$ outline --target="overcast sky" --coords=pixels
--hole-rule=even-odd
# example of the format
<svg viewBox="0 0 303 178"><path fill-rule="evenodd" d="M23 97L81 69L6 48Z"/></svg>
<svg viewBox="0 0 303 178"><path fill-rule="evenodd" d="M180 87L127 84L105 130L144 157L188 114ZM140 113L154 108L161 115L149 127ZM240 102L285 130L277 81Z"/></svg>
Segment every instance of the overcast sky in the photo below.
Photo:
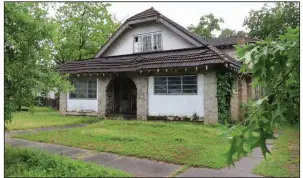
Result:
<svg viewBox="0 0 303 178"><path fill-rule="evenodd" d="M257 10L261 8L264 4L264 2L111 2L112 5L109 9L110 12L115 15L118 20L122 20L145 10L151 7L153 7L161 13L167 17L178 23L184 27L186 27L192 24L196 25L199 21L199 19L202 15L212 13L217 17L222 17L225 22L221 26L221 28L229 28L238 31L242 30L247 31L243 25L244 18L248 15L251 9ZM270 1L269 4L273 4Z"/></svg>

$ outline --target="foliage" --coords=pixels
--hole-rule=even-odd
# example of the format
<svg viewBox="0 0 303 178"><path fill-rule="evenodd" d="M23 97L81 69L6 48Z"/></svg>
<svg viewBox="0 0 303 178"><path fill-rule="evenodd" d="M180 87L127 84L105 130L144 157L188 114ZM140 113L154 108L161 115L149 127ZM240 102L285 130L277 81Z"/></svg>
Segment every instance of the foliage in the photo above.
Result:
<svg viewBox="0 0 303 178"><path fill-rule="evenodd" d="M208 39L216 37L213 34L214 30L220 30L220 23L222 23L224 22L223 18L218 18L216 17L211 13L207 15L204 15L201 17L199 22L197 26L195 26L192 24L186 28L190 31L205 39Z"/></svg>
<svg viewBox="0 0 303 178"><path fill-rule="evenodd" d="M35 149L21 148L15 148L6 144L5 149L5 162L4 160L5 168L5 177L117 177L130 177L130 174L122 171L104 167L102 166L91 163L86 163L82 161L78 160L74 160L69 158L57 155L52 155Z"/></svg>
<svg viewBox="0 0 303 178"><path fill-rule="evenodd" d="M233 87L236 81L236 74L232 72L228 72L218 71L216 72L217 84L217 91L218 111L218 122L221 123L226 123L231 121L230 118L231 118L230 113L230 103L233 92Z"/></svg>
<svg viewBox="0 0 303 178"><path fill-rule="evenodd" d="M288 27L295 28L300 25L300 15L299 2L276 2L274 7L271 7L267 4L264 5L261 10L251 10L248 17L245 18L243 25L247 26L249 30L249 36L256 37L260 39L264 39L270 35L273 39L278 38L278 36L286 32Z"/></svg>
<svg viewBox="0 0 303 178"><path fill-rule="evenodd" d="M192 121L196 122L197 121L199 120L199 115L198 117L197 113L194 113L192 117Z"/></svg>
<svg viewBox="0 0 303 178"><path fill-rule="evenodd" d="M61 116L59 112L52 109L53 108L41 107L34 107L33 109L34 113L26 112L19 112L13 113L12 121L10 123L6 123L5 126L6 126L8 130L19 130L37 128L45 127L58 126L76 124L91 123L100 121L101 120L95 117L81 116Z"/></svg>
<svg viewBox="0 0 303 178"><path fill-rule="evenodd" d="M11 118L12 113L22 106L33 106L35 103L35 97L38 92L51 90L55 87L61 91L68 91L71 87L70 83L66 80L68 76L61 75L56 71L50 58L48 45L50 40L53 27L46 16L46 11L42 9L39 3L29 2L6 2L4 7L5 11L4 28L4 65L5 70L4 77L4 85L5 113L4 118L7 123Z"/></svg>
<svg viewBox="0 0 303 178"><path fill-rule="evenodd" d="M238 54L243 62L241 72L246 72L251 73L253 80L253 86L259 86L264 88L265 96L261 99L253 102L247 116L242 125L236 125L232 133L232 143L228 154L229 158L228 162L231 164L233 155L246 154L251 149L255 147L261 147L264 158L269 151L267 148L265 143L266 139L272 137L274 128L277 128L281 123L286 122L292 124L299 122L299 63L299 28L294 29L288 29L287 33L279 36L279 38L275 41L268 39L252 44L246 45L242 47L236 47Z"/></svg>
<svg viewBox="0 0 303 178"><path fill-rule="evenodd" d="M282 133L278 138L278 139L274 141L274 146L272 150L272 154L268 156L268 159L264 160L256 167L252 170L256 174L260 174L267 177L299 177L300 153L299 155L300 147L299 141L300 135L300 129L293 127L281 127Z"/></svg>
<svg viewBox="0 0 303 178"><path fill-rule="evenodd" d="M234 36L236 35L236 31L234 30L228 29L230 28L224 28L226 29L222 29L220 34L219 37L220 38L224 38Z"/></svg>
<svg viewBox="0 0 303 178"><path fill-rule="evenodd" d="M132 121L110 120L104 120L98 123L92 124L85 127L43 132L30 134L14 135L13 137L23 138L35 141L48 142L52 143L78 147L103 152L110 152L125 155L179 164L194 166L200 166L214 168L221 168L227 166L224 154L228 151L229 143L224 134L227 130L226 126L222 125L212 126L199 124L191 122L167 122L159 121L155 122L151 121Z"/></svg>
<svg viewBox="0 0 303 178"><path fill-rule="evenodd" d="M90 58L93 58L97 51L116 30L120 24L114 20L111 15L108 11L109 3L95 2L65 2L56 12L56 16L54 20L56 26L55 35L53 36L54 50L53 52L54 56L54 60L59 64L65 63L71 60L78 60Z"/></svg>

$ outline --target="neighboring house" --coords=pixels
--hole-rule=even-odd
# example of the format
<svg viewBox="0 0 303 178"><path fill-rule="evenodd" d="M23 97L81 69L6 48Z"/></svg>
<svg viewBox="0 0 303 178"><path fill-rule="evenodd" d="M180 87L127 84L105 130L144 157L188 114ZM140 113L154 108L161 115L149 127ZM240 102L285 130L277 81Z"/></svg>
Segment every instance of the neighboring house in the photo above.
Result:
<svg viewBox="0 0 303 178"><path fill-rule="evenodd" d="M154 9L151 8L127 19L105 44L101 48L94 58L82 61L72 61L59 67L59 72L71 74L71 82L75 85L76 90L71 93L60 93L60 110L62 114L80 115L94 115L103 116L117 114L136 115L138 119L145 119L149 116L169 116L190 117L195 114L204 119L204 123L216 123L218 118L218 110L216 93L217 89L216 71L233 71L238 72L241 65L240 61L235 60L233 56L233 51L229 51L232 44L225 45L219 44L210 45L213 41L206 41L164 16Z"/></svg>
<svg viewBox="0 0 303 178"><path fill-rule="evenodd" d="M252 86L252 77L249 75L243 75L239 74L238 79L234 87L233 94L231 101L231 116L233 120L237 120L242 118L243 116L240 107L242 103L246 103L249 99L255 98L253 99L258 99L261 93L260 92L258 87L254 88ZM224 38L219 38L211 39L207 40L208 43L215 46L222 51L234 58L234 59L238 59L234 45L243 45L246 43L254 43L258 40L257 39L248 37L246 37L244 33L240 32L237 36L233 36Z"/></svg>

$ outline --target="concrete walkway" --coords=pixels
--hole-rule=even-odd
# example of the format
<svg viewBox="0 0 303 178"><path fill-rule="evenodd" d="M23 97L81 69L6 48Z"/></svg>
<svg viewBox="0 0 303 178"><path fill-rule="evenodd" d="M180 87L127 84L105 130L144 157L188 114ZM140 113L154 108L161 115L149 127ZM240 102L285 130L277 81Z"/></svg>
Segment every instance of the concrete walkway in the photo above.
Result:
<svg viewBox="0 0 303 178"><path fill-rule="evenodd" d="M94 151L84 149L52 144L46 143L35 142L21 139L11 138L10 136L17 134L21 134L39 132L61 129L66 129L86 126L86 123L81 125L73 125L56 127L42 128L18 131L11 131L5 134L5 142L13 146L19 146L26 147L35 148L55 154L67 156L73 159L78 159L102 165L109 167L118 169L123 170L132 174L135 176L144 177L164 177L168 176L172 174L183 166L178 165L170 164L162 162L158 162L146 159L141 159L133 157L123 156L115 154L109 153L102 153ZM255 148L252 153L251 156L240 159L239 161L235 163L235 167L225 168L217 170L213 169L201 168L190 168L183 173L177 176L180 177L259 177L251 173L252 169L262 161L263 157L260 148ZM272 140L268 142L268 146L271 150L272 144Z"/></svg>
<svg viewBox="0 0 303 178"><path fill-rule="evenodd" d="M178 176L179 177L262 177L251 173L253 168L259 164L263 159L263 157L262 152L260 148L255 148L250 156L246 157L243 158L236 162L234 168L233 166L217 170L204 168L190 168L186 171ZM270 141L267 145L270 150L272 147L272 141Z"/></svg>

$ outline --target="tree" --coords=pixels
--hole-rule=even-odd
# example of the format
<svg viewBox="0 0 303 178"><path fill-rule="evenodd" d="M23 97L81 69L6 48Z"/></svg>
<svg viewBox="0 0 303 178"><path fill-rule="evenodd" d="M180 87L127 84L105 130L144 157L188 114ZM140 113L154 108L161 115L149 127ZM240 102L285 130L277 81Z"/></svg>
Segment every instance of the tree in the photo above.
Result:
<svg viewBox="0 0 303 178"><path fill-rule="evenodd" d="M228 29L230 28L224 28L226 29L222 29L220 34L219 37L220 38L224 38L234 36L236 35L236 31L234 30Z"/></svg>
<svg viewBox="0 0 303 178"><path fill-rule="evenodd" d="M10 121L12 112L15 112L19 105L26 106L33 106L35 98L37 93L43 91L49 91L55 88L61 91L67 91L72 88L65 75L60 75L55 69L49 53L49 45L54 28L46 16L46 11L41 8L41 3L25 2L5 2L4 21L4 63L5 67L4 80L4 85L5 113L4 118L6 122Z"/></svg>
<svg viewBox="0 0 303 178"><path fill-rule="evenodd" d="M65 63L71 60L78 60L90 58L94 57L97 51L116 30L118 28L119 24L108 12L107 8L111 5L107 3L95 2L66 2L60 7L56 13L55 22L57 27L55 33L53 41L54 41L54 60L59 64Z"/></svg>
<svg viewBox="0 0 303 178"><path fill-rule="evenodd" d="M264 158L269 151L266 146L265 142L268 138L273 137L273 130L283 124L294 124L299 122L299 100L300 96L299 79L299 66L300 62L299 55L299 27L295 29L288 29L286 33L277 37L279 38L275 41L271 38L252 44L246 45L242 47L236 47L238 54L243 62L241 72L246 73L251 73L253 78L253 85L264 88L264 97L257 101L252 101L248 106L248 112L244 121L239 124L234 126L232 130L232 143L229 151L228 158L229 163L232 163L233 156L246 155L253 147L261 147Z"/></svg>
<svg viewBox="0 0 303 178"><path fill-rule="evenodd" d="M207 15L203 15L200 19L199 25L195 26L192 24L186 28L190 31L196 34L205 39L215 38L213 37L215 37L213 33L215 29L216 30L220 30L220 23L222 23L224 22L223 18L217 18L211 13Z"/></svg>
<svg viewBox="0 0 303 178"><path fill-rule="evenodd" d="M288 27L295 28L299 26L300 20L300 15L299 2L276 2L274 7L269 7L267 3L263 6L261 10L251 10L248 17L245 18L243 25L247 26L249 30L249 36L256 37L260 39L264 39L270 35L273 39L278 38L278 36L286 32Z"/></svg>

